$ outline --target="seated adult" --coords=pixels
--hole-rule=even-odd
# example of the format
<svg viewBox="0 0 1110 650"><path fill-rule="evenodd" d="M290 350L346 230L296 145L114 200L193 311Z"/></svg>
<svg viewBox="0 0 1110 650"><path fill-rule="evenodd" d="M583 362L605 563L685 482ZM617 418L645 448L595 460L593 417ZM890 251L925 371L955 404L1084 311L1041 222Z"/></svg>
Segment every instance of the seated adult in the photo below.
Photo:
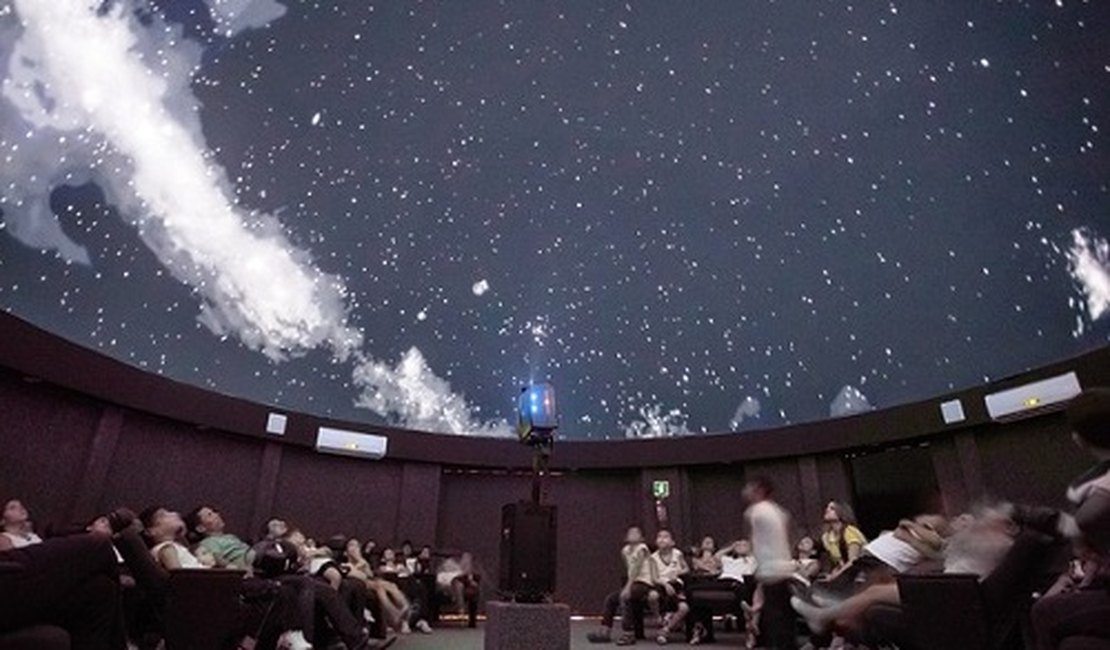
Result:
<svg viewBox="0 0 1110 650"><path fill-rule="evenodd" d="M425 617L426 608L419 603L410 602L408 597L397 583L377 577L369 562L362 554L362 548L357 538L351 538L344 544L343 564L347 569L349 577L365 581L370 590L376 595L387 626L403 634L409 633L413 627L426 634L430 634L432 630Z"/></svg>
<svg viewBox="0 0 1110 650"><path fill-rule="evenodd" d="M73 647L90 650L124 650L126 643L123 627L119 575L116 558L110 540L102 536L83 534L57 538L0 551L0 634L38 625L53 625L66 629Z"/></svg>
<svg viewBox="0 0 1110 650"><path fill-rule="evenodd" d="M840 501L832 500L826 506L823 517L824 529L820 538L827 564L826 571L834 575L858 557L867 543L867 539L857 526L853 511L848 505Z"/></svg>
<svg viewBox="0 0 1110 650"><path fill-rule="evenodd" d="M294 625L283 634L281 641L294 650L308 649L313 646L308 640L315 636L315 613L318 608L346 645L353 650L387 647L393 640L382 643L373 641L355 618L342 605L333 591L325 588L314 588L312 581L274 577L282 587L278 593L280 597L287 599L283 603L291 614L287 620L295 621ZM150 506L138 516L152 545L151 553L159 567L167 571L183 568L201 569L206 568L185 544L186 525L179 514L162 506ZM267 551L260 548L260 555L265 556ZM251 584L245 581L245 588Z"/></svg>
<svg viewBox="0 0 1110 650"><path fill-rule="evenodd" d="M651 551L644 542L642 530L637 526L632 526L627 530L621 551L626 577L621 590L607 594L604 604L604 613L600 629L588 635L588 640L592 643L607 643L611 641L612 629L618 609L622 610L622 635L616 640L616 645L631 645L635 644L634 619L641 616L648 597L656 581L653 571L654 565L650 560Z"/></svg>
<svg viewBox="0 0 1110 650"><path fill-rule="evenodd" d="M1070 402L1066 411L1074 442L1087 451L1098 463L1071 483L1066 495L1074 508L1074 519L1070 529L1083 551L1084 570L1071 586L1041 598L1032 609L1032 621L1038 650L1054 650L1072 638L1086 642L1085 648L1102 644L1110 648L1110 388L1087 389Z"/></svg>
<svg viewBox="0 0 1110 650"><path fill-rule="evenodd" d="M672 533L666 529L658 531L656 539L656 551L651 554L650 559L653 564L652 573L656 579L654 590L658 603L660 612L665 614L664 623L655 639L659 645L667 645L671 631L680 629L689 610L686 599L682 577L688 573L689 569L682 552L676 548Z"/></svg>
<svg viewBox="0 0 1110 650"><path fill-rule="evenodd" d="M288 531L283 540L292 544L297 549L300 562L299 572L312 578L325 587L316 591L334 592L354 620L362 621L367 611L372 612L372 618L378 623L374 628L378 637L385 637L386 633L380 604L376 597L372 595L365 581L345 575L341 564L334 559L330 548L313 545L300 529L293 528ZM343 635L337 627L336 631Z"/></svg>
<svg viewBox="0 0 1110 650"><path fill-rule="evenodd" d="M827 579L813 584L816 598L843 599L875 583L893 583L896 575L922 567L927 561L941 561L944 541L951 531L946 517L934 514L923 514L910 519L902 519L894 530L884 532L864 546L859 556Z"/></svg>
<svg viewBox="0 0 1110 650"><path fill-rule="evenodd" d="M24 506L22 502L16 499L11 499L5 505L2 517L2 532L0 532L0 551L13 549L41 543L42 539L33 531L33 524L28 511Z"/></svg>
<svg viewBox="0 0 1110 650"><path fill-rule="evenodd" d="M214 567L231 568L249 571L251 566L250 557L250 546L237 536L226 531L226 525L220 512L211 506L203 505L195 508L184 517L188 537L196 537L198 555L202 551L214 558Z"/></svg>
<svg viewBox="0 0 1110 650"><path fill-rule="evenodd" d="M1020 530L1012 518L1013 508L1008 504L981 507L973 514L965 514L953 520L950 527L952 532L943 549L943 573L976 574L981 580L991 574L1014 544L1014 538ZM791 605L806 621L813 633L822 633L831 628L840 632L855 633L859 631L866 611L876 604L899 605L900 599L897 583L874 575L871 582L852 595L839 602L824 601L822 606L795 596L791 599Z"/></svg>

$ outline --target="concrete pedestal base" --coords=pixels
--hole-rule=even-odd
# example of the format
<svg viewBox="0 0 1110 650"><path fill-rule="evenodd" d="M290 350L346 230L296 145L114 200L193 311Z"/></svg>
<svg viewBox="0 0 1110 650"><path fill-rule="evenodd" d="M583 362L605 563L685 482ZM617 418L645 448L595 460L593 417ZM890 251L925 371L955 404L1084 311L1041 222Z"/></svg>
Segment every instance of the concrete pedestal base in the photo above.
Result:
<svg viewBox="0 0 1110 650"><path fill-rule="evenodd" d="M484 650L570 650L570 608L564 604L526 604L499 602L486 602L487 616L484 640Z"/></svg>

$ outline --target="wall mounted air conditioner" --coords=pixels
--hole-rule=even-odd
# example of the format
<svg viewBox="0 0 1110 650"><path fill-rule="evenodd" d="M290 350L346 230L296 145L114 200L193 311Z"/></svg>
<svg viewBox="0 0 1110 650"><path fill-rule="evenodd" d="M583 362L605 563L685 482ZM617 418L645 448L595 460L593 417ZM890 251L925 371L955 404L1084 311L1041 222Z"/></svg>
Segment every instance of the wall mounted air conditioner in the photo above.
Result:
<svg viewBox="0 0 1110 650"><path fill-rule="evenodd" d="M319 452L350 456L359 458L380 459L386 455L388 439L382 436L319 426L315 449Z"/></svg>
<svg viewBox="0 0 1110 650"><path fill-rule="evenodd" d="M997 421L1010 421L1034 416L1064 408L1069 400L1080 393L1081 389L1078 378L1073 371L1065 374L987 395L985 399L988 412L991 418Z"/></svg>

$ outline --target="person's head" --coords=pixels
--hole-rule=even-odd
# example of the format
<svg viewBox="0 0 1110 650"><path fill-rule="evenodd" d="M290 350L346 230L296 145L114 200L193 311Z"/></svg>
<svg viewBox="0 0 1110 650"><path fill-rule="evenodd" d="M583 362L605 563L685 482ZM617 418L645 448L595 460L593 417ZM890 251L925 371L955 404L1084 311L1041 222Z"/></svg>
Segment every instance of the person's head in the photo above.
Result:
<svg viewBox="0 0 1110 650"><path fill-rule="evenodd" d="M657 549L666 551L674 548L675 544L672 533L668 530L662 529L657 532L655 541Z"/></svg>
<svg viewBox="0 0 1110 650"><path fill-rule="evenodd" d="M636 544L643 543L644 539L643 533L640 527L636 526L632 526L627 529L624 540L626 544Z"/></svg>
<svg viewBox="0 0 1110 650"><path fill-rule="evenodd" d="M345 556L349 562L358 562L363 560L362 548L360 542L357 538L351 538L347 540L345 547Z"/></svg>
<svg viewBox="0 0 1110 650"><path fill-rule="evenodd" d="M1067 419L1075 441L1099 459L1110 459L1110 388L1104 387L1088 388L1069 402L1066 411Z"/></svg>
<svg viewBox="0 0 1110 650"><path fill-rule="evenodd" d="M204 505L195 508L186 515L184 519L189 533L204 537L223 534L225 530L225 523L220 513L210 506Z"/></svg>
<svg viewBox="0 0 1110 650"><path fill-rule="evenodd" d="M154 542L173 541L183 537L186 530L185 524L179 513L160 505L153 505L143 510L139 516L141 522L147 534Z"/></svg>
<svg viewBox="0 0 1110 650"><path fill-rule="evenodd" d="M733 547L734 552L741 556L750 556L752 553L752 546L750 540L746 539L741 539L734 542Z"/></svg>
<svg viewBox="0 0 1110 650"><path fill-rule="evenodd" d="M702 553L716 553L716 546L715 539L711 536L705 536L701 541L699 548Z"/></svg>
<svg viewBox="0 0 1110 650"><path fill-rule="evenodd" d="M30 521L30 516L28 511L19 499L13 499L8 501L5 505L2 517L2 521L3 527L7 528L20 527L28 525Z"/></svg>
<svg viewBox="0 0 1110 650"><path fill-rule="evenodd" d="M381 553L383 562L391 563L396 561L396 553L394 549L389 547L385 547Z"/></svg>
<svg viewBox="0 0 1110 650"><path fill-rule="evenodd" d="M432 549L429 545L425 545L421 547L418 556L422 561L428 561L432 559Z"/></svg>
<svg viewBox="0 0 1110 650"><path fill-rule="evenodd" d="M757 476L748 480L745 485L742 492L742 498L746 501L753 504L770 498L774 492L773 484L769 478L764 476Z"/></svg>
<svg viewBox="0 0 1110 650"><path fill-rule="evenodd" d="M85 530L89 533L94 535L110 537L112 536L113 532L107 515L99 515L87 523Z"/></svg>
<svg viewBox="0 0 1110 650"><path fill-rule="evenodd" d="M263 533L263 538L273 540L283 538L288 534L289 530L288 524L283 519L277 518L270 518L266 524Z"/></svg>
<svg viewBox="0 0 1110 650"><path fill-rule="evenodd" d="M826 529L837 531L841 530L846 526L856 524L854 513L850 507L846 503L836 500L832 500L828 502L824 511L823 519Z"/></svg>
<svg viewBox="0 0 1110 650"><path fill-rule="evenodd" d="M372 555L377 551L377 545L374 539L368 539L365 543L363 547L363 551L364 555L368 557Z"/></svg>
<svg viewBox="0 0 1110 650"><path fill-rule="evenodd" d="M795 548L798 557L810 557L815 553L816 547L813 539L808 536L803 536L798 541Z"/></svg>
<svg viewBox="0 0 1110 650"><path fill-rule="evenodd" d="M413 556L414 550L412 542L408 540L404 540L401 544L400 550L402 556L407 558Z"/></svg>

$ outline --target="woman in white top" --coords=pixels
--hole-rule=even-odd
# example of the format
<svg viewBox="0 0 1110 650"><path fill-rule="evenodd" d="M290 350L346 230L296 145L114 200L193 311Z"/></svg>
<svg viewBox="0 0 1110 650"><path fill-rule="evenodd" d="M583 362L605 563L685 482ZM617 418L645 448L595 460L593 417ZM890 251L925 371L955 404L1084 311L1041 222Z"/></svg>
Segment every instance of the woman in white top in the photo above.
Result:
<svg viewBox="0 0 1110 650"><path fill-rule="evenodd" d="M7 502L3 511L2 524L3 531L0 535L0 551L16 548L21 548L42 542L41 538L33 532L33 527L27 510L19 500L13 499Z"/></svg>

